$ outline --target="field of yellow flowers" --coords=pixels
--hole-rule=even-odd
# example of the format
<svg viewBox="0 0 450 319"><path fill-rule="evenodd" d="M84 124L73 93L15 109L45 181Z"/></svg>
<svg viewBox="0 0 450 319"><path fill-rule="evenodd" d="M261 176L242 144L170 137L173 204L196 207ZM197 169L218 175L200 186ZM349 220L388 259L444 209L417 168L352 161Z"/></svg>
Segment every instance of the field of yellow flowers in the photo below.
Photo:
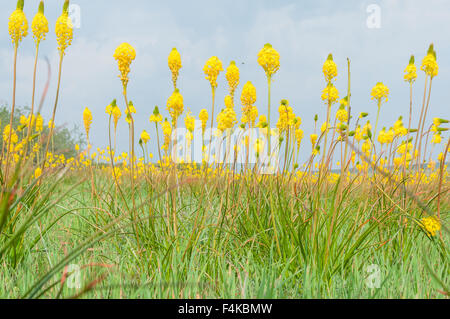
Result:
<svg viewBox="0 0 450 319"><path fill-rule="evenodd" d="M323 64L324 86L321 97L325 106L323 113L315 117L315 129L307 139L301 127L302 120L286 99L272 106L271 87L280 67L280 54L268 43L254 57L264 71L267 81L267 107L256 107L256 88L248 81L239 89L240 73L235 61L225 68L216 55L205 62L204 73L210 87L211 108L201 110L197 121L193 113L184 109L182 89L176 85L182 66L181 54L174 48L169 52L168 65L172 74L173 91L164 110L157 108L149 116L149 129L136 134L134 124L136 109L127 93L133 61L139 57L131 44L122 42L110 56L116 60L123 91L105 109L105 118L94 120L89 107L79 111L85 126L86 149L76 146L77 156L68 158L53 151L52 145L61 81L69 80L61 76L65 54L69 54L74 32L66 2L54 28L59 52L57 90L51 117L46 124L36 108L35 89L39 47L49 30L42 0L29 28L23 9L25 1L19 0L8 25L14 52L12 104L9 123L0 123L2 134L0 166L0 298L321 298L447 298L449 293L448 215L450 186L447 165L450 141L446 136L449 120L431 117L430 95L433 81L439 74L435 48L431 44L418 67L413 55L404 71L405 84L410 87L410 112L392 124L381 123L383 107L388 102L389 88L381 82L375 83L370 95L378 113L374 124L367 120L368 113L352 114L349 59L343 76L348 76L348 87L343 95L334 85L339 70L330 53ZM20 118L20 125L13 126L16 91L16 65L21 43L27 40L28 32L32 33L36 51L30 114ZM92 149L90 142L90 128L93 120L105 122L108 132L104 148ZM117 123L124 120L129 124L129 151L118 154ZM229 85L224 109L217 110L216 94L218 77L224 74ZM417 89L419 71L424 84L423 103L412 103L412 92ZM147 145L150 139L157 140L158 149L153 154ZM301 159L300 148L308 149L309 156ZM271 118L273 106L278 108L278 118ZM242 117L238 120L236 110L240 101ZM438 150L438 158L431 156Z"/></svg>

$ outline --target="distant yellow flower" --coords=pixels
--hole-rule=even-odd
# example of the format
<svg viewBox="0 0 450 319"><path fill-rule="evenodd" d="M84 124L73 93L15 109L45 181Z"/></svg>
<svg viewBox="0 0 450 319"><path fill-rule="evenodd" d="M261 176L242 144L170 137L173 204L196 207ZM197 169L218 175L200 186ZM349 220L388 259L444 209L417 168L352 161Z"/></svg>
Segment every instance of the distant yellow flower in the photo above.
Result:
<svg viewBox="0 0 450 319"><path fill-rule="evenodd" d="M63 12L61 16L57 19L55 27L55 31L57 39L58 47L58 51L59 49L61 55L64 55L67 47L71 45L73 37L73 24L68 14L69 1L66 0L63 7Z"/></svg>
<svg viewBox="0 0 450 319"><path fill-rule="evenodd" d="M42 169L39 167L37 167L34 172L34 176L36 180L37 179L41 176L42 172Z"/></svg>
<svg viewBox="0 0 450 319"><path fill-rule="evenodd" d="M89 133L92 121L92 114L90 110L86 107L83 112L83 120L86 133L88 140L89 138Z"/></svg>
<svg viewBox="0 0 450 319"><path fill-rule="evenodd" d="M181 57L179 53L176 48L173 48L169 55L168 60L168 65L172 73L172 79L174 86L174 88L176 88L176 84L179 73L179 70L182 68Z"/></svg>
<svg viewBox="0 0 450 319"><path fill-rule="evenodd" d="M195 127L195 117L191 115L191 114L190 110L186 115L185 120L184 119L185 125L187 130L192 133L194 131Z"/></svg>
<svg viewBox="0 0 450 319"><path fill-rule="evenodd" d="M408 66L405 69L405 71L404 80L411 83L415 81L417 77L417 72L416 74L417 69L414 63L414 56L411 56Z"/></svg>
<svg viewBox="0 0 450 319"><path fill-rule="evenodd" d="M25 15L23 11L24 4L24 0L19 0L17 3L17 8L10 16L8 25L9 33L14 44L18 45L18 43L22 41L23 38L27 36L28 32L28 23Z"/></svg>
<svg viewBox="0 0 450 319"><path fill-rule="evenodd" d="M150 123L161 123L163 119L161 114L160 114L158 106L155 106L153 113L150 117L149 119Z"/></svg>
<svg viewBox="0 0 450 319"><path fill-rule="evenodd" d="M144 144L148 144L147 143L150 139L150 135L144 130L143 130L140 136L140 138Z"/></svg>
<svg viewBox="0 0 450 319"><path fill-rule="evenodd" d="M246 106L250 106L254 104L256 101L256 89L250 81L244 85L244 86L242 90L241 97L241 101L242 105Z"/></svg>
<svg viewBox="0 0 450 319"><path fill-rule="evenodd" d="M208 113L206 109L202 109L199 114L199 118L202 123L202 129L203 133L205 131L208 119Z"/></svg>
<svg viewBox="0 0 450 319"><path fill-rule="evenodd" d="M16 144L18 141L18 137L14 130L14 128L10 129L10 125L8 124L7 124L4 129L3 132L3 139L6 144L9 140L9 136L11 133L11 144Z"/></svg>
<svg viewBox="0 0 450 319"><path fill-rule="evenodd" d="M42 132L43 128L43 118L39 112L36 118L36 131L38 132Z"/></svg>
<svg viewBox="0 0 450 319"><path fill-rule="evenodd" d="M223 69L222 62L215 56L214 56L207 60L207 61L203 69L206 75L206 79L210 82L212 88L215 89L217 86L217 78L219 74Z"/></svg>
<svg viewBox="0 0 450 319"><path fill-rule="evenodd" d="M117 60L120 73L121 73L120 78L122 82L124 89L126 89L129 80L128 75L130 71L130 66L132 62L136 57L136 52L134 48L130 44L126 43L122 43L117 47L113 56Z"/></svg>
<svg viewBox="0 0 450 319"><path fill-rule="evenodd" d="M304 134L303 130L301 129L296 129L295 132L295 137L297 145L297 148L300 148L301 142L303 138Z"/></svg>
<svg viewBox="0 0 450 319"><path fill-rule="evenodd" d="M431 44L428 50L427 54L422 61L421 70L423 71L432 78L438 75L438 72L439 68L436 59L436 53L434 50L433 44Z"/></svg>
<svg viewBox="0 0 450 319"><path fill-rule="evenodd" d="M136 112L136 110L132 102L133 101L129 101L129 104L127 108L125 108L125 112L126 116L125 120L129 123L131 123L132 119L132 114L135 114Z"/></svg>
<svg viewBox="0 0 450 319"><path fill-rule="evenodd" d="M323 72L327 83L332 81L337 75L337 66L335 62L333 60L332 54L329 54L323 66Z"/></svg>
<svg viewBox="0 0 450 319"><path fill-rule="evenodd" d="M342 123L347 123L348 119L348 113L344 106L342 105L338 110L336 114L336 118Z"/></svg>
<svg viewBox="0 0 450 319"><path fill-rule="evenodd" d="M224 108L219 114L217 118L218 125L218 129L223 132L224 131L233 127L237 121L236 120L236 114L233 108Z"/></svg>
<svg viewBox="0 0 450 319"><path fill-rule="evenodd" d="M315 146L318 136L317 134L311 134L310 137L311 143L313 148Z"/></svg>
<svg viewBox="0 0 450 319"><path fill-rule="evenodd" d="M432 143L435 144L440 144L442 140L441 134L439 133L435 134L434 134L432 139Z"/></svg>
<svg viewBox="0 0 450 319"><path fill-rule="evenodd" d="M263 47L258 54L258 61L259 65L263 68L266 74L267 78L271 78L273 74L274 74L279 70L280 66L280 54L273 48L271 44L267 43Z"/></svg>
<svg viewBox="0 0 450 319"><path fill-rule="evenodd" d="M44 14L44 4L42 0L39 5L38 13L35 15L32 21L32 26L33 36L37 46L43 40L45 40L46 36L46 35L49 31L48 25L48 21Z"/></svg>
<svg viewBox="0 0 450 319"><path fill-rule="evenodd" d="M169 98L168 97L167 104L167 109L169 112L171 116L174 121L183 113L184 107L183 101L183 97L177 88L175 90Z"/></svg>
<svg viewBox="0 0 450 319"><path fill-rule="evenodd" d="M421 219L420 225L426 232L429 236L435 236L436 234L436 232L440 231L441 227L441 224L438 218L434 216L428 216L430 217L425 217Z"/></svg>
<svg viewBox="0 0 450 319"><path fill-rule="evenodd" d="M339 93L336 87L330 82L329 82L326 87L322 90L322 94L321 97L324 102L332 104L335 103L339 98Z"/></svg>
<svg viewBox="0 0 450 319"><path fill-rule="evenodd" d="M383 101L387 102L388 100L389 90L390 89L381 82L378 82L373 88L371 92L371 99L373 99L377 100L378 103L382 103Z"/></svg>
<svg viewBox="0 0 450 319"><path fill-rule="evenodd" d="M229 90L231 98L234 96L234 93L239 83L240 75L239 69L234 61L231 61L229 66L227 67L226 74L226 78L229 86Z"/></svg>

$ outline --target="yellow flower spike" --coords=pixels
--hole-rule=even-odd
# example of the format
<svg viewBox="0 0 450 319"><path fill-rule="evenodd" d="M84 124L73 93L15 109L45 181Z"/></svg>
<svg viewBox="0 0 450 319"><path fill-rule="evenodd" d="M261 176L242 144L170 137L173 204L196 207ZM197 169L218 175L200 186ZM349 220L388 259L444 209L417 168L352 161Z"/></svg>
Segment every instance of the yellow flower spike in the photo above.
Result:
<svg viewBox="0 0 450 319"><path fill-rule="evenodd" d="M24 0L18 0L16 9L10 16L8 26L10 36L13 44L17 45L28 35L28 22L26 17L23 11L24 4Z"/></svg>
<svg viewBox="0 0 450 319"><path fill-rule="evenodd" d="M131 123L132 118L132 114L135 114L136 112L136 110L134 106L132 101L129 101L129 104L127 108L125 108L125 112L126 116L125 120L129 123Z"/></svg>
<svg viewBox="0 0 450 319"><path fill-rule="evenodd" d="M348 113L344 105L342 104L340 108L338 110L336 114L336 118L342 123L347 123L348 119Z"/></svg>
<svg viewBox="0 0 450 319"><path fill-rule="evenodd" d="M32 21L32 25L31 27L36 45L38 46L42 40L45 40L47 32L48 33L49 32L48 21L44 14L44 5L43 1L40 1L39 8L37 13L34 17Z"/></svg>
<svg viewBox="0 0 450 319"><path fill-rule="evenodd" d="M230 95L226 95L224 99L224 103L227 108L234 108L234 104L233 97Z"/></svg>
<svg viewBox="0 0 450 319"><path fill-rule="evenodd" d="M231 108L224 108L219 114L217 118L218 125L218 129L223 132L227 129L230 129L237 123L235 110Z"/></svg>
<svg viewBox="0 0 450 319"><path fill-rule="evenodd" d="M301 142L303 138L304 134L303 130L301 129L296 129L295 132L295 137L297 145L297 148L300 148Z"/></svg>
<svg viewBox="0 0 450 319"><path fill-rule="evenodd" d="M206 76L206 78L210 83L212 88L215 89L217 86L217 78L219 74L223 69L222 63L218 58L217 56L214 56L207 60L207 61L203 69Z"/></svg>
<svg viewBox="0 0 450 319"><path fill-rule="evenodd" d="M144 144L148 144L147 143L150 139L150 135L144 130L143 130L140 136L140 138L143 142Z"/></svg>
<svg viewBox="0 0 450 319"><path fill-rule="evenodd" d="M248 81L244 86L242 90L241 97L241 102L243 106L248 107L252 105L256 102L256 89L250 81Z"/></svg>
<svg viewBox="0 0 450 319"><path fill-rule="evenodd" d="M199 118L202 123L202 130L203 134L206 128L207 122L209 117L208 113L206 109L202 109L199 114Z"/></svg>
<svg viewBox="0 0 450 319"><path fill-rule="evenodd" d="M9 138L10 133L11 135L11 144L16 144L18 141L18 137L16 133L15 132L14 128L11 129L10 124L6 125L3 131L3 139L5 143L8 142Z"/></svg>
<svg viewBox="0 0 450 319"><path fill-rule="evenodd" d="M89 133L92 121L92 114L89 108L86 107L83 112L83 120L86 133L87 138L89 139Z"/></svg>
<svg viewBox="0 0 450 319"><path fill-rule="evenodd" d="M129 81L128 75L130 71L130 67L132 62L136 57L136 52L134 48L130 44L126 43L121 43L116 49L113 56L118 62L118 67L121 74L119 77L121 79L123 86L125 92Z"/></svg>
<svg viewBox="0 0 450 319"><path fill-rule="evenodd" d="M437 232L439 232L441 228L441 224L438 218L434 216L431 216L427 217L421 218L420 225L425 232L426 232L428 236L435 236Z"/></svg>
<svg viewBox="0 0 450 319"><path fill-rule="evenodd" d="M258 64L263 68L265 72L267 77L270 78L279 70L280 66L280 54L273 48L271 44L267 43L263 47L258 54Z"/></svg>
<svg viewBox="0 0 450 319"><path fill-rule="evenodd" d="M183 112L184 108L183 97L177 88L175 90L169 98L168 97L167 104L167 109L169 112L174 122Z"/></svg>
<svg viewBox="0 0 450 319"><path fill-rule="evenodd" d="M235 61L231 61L229 66L227 68L226 73L226 77L229 87L229 91L231 99L234 97L234 93L239 83L240 77L240 73L239 69L236 65Z"/></svg>
<svg viewBox="0 0 450 319"><path fill-rule="evenodd" d="M439 68L436 59L436 52L435 52L433 44L431 44L428 49L427 54L422 61L421 70L423 71L432 78L438 75Z"/></svg>
<svg viewBox="0 0 450 319"><path fill-rule="evenodd" d="M176 85L179 74L179 70L182 68L181 57L179 53L176 48L173 48L168 57L168 64L169 68L171 71L172 75L172 79L174 87L174 89L176 89Z"/></svg>
<svg viewBox="0 0 450 319"><path fill-rule="evenodd" d="M316 144L316 143L318 136L317 134L312 134L310 135L310 139L313 149L314 147Z"/></svg>
<svg viewBox="0 0 450 319"><path fill-rule="evenodd" d="M161 123L163 119L161 114L160 114L158 106L155 106L153 113L150 117L149 119L150 123Z"/></svg>
<svg viewBox="0 0 450 319"><path fill-rule="evenodd" d="M417 76L417 69L415 65L415 60L413 55L412 55L409 62L408 66L405 68L404 73L404 80L410 83L412 83L416 80Z"/></svg>
<svg viewBox="0 0 450 319"><path fill-rule="evenodd" d="M390 89L381 82L379 82L372 88L371 95L371 99L374 99L378 101L380 103L389 101L388 100L389 90Z"/></svg>
<svg viewBox="0 0 450 319"><path fill-rule="evenodd" d="M71 45L73 38L73 24L68 14L69 1L66 0L63 7L63 12L61 16L57 19L55 27L55 31L58 45L58 49L62 57L65 54L66 49Z"/></svg>
<svg viewBox="0 0 450 319"><path fill-rule="evenodd" d="M327 83L332 81L336 76L337 78L337 66L335 62L333 60L332 54L329 54L323 66L323 72Z"/></svg>
<svg viewBox="0 0 450 319"><path fill-rule="evenodd" d="M195 127L195 117L191 115L191 114L190 110L186 115L185 120L184 119L185 125L187 130L192 133L194 131Z"/></svg>
<svg viewBox="0 0 450 319"><path fill-rule="evenodd" d="M339 93L336 87L330 82L329 82L326 87L322 90L322 94L321 97L323 101L325 101L328 105L328 103L332 104L336 102L339 98Z"/></svg>

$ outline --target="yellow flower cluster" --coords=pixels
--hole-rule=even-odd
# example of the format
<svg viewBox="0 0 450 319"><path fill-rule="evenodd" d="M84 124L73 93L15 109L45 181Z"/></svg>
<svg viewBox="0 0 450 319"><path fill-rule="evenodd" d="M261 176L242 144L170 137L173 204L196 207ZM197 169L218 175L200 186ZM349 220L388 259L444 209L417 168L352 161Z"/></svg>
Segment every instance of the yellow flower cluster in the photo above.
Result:
<svg viewBox="0 0 450 319"><path fill-rule="evenodd" d="M111 104L109 104L106 108L105 113L113 117L114 124L115 128L117 128L118 120L120 119L121 115L121 111L119 107L117 106L116 101L117 100L113 100Z"/></svg>
<svg viewBox="0 0 450 319"><path fill-rule="evenodd" d="M8 124L4 127L3 134L3 139L6 144L9 140L9 136L11 135L11 144L16 144L18 141L18 137L13 127L12 130L9 124Z"/></svg>
<svg viewBox="0 0 450 319"><path fill-rule="evenodd" d="M228 108L234 108L234 104L233 97L229 95L226 95L224 99L225 106Z"/></svg>
<svg viewBox="0 0 450 319"><path fill-rule="evenodd" d="M143 130L140 136L140 141L141 139L143 143L146 144L147 144L147 143L150 139L150 135L144 130Z"/></svg>
<svg viewBox="0 0 450 319"><path fill-rule="evenodd" d="M236 119L236 114L233 108L224 108L219 114L217 118L218 125L218 129L223 132L227 129L231 129L235 124L237 122Z"/></svg>
<svg viewBox="0 0 450 319"><path fill-rule="evenodd" d="M32 21L32 26L31 26L33 34L36 44L37 46L43 40L45 40L46 35L49 31L48 25L48 21L45 16L44 13L44 4L42 0L40 3L38 12L34 17Z"/></svg>
<svg viewBox="0 0 450 319"><path fill-rule="evenodd" d="M208 119L208 113L206 109L202 109L199 114L199 118L202 123L202 131L204 134L204 130L205 131Z"/></svg>
<svg viewBox="0 0 450 319"><path fill-rule="evenodd" d="M163 119L161 113L160 115L159 109L156 105L153 112L149 119L150 123L161 123Z"/></svg>
<svg viewBox="0 0 450 319"><path fill-rule="evenodd" d="M129 80L128 75L130 71L130 66L132 62L136 56L136 52L134 48L130 44L126 43L122 43L117 47L113 56L117 60L120 73L121 73L120 78L123 84L124 89L126 89Z"/></svg>
<svg viewBox="0 0 450 319"><path fill-rule="evenodd" d="M381 144L388 144L392 143L394 136L394 131L391 129L389 129L386 133L386 128L383 128L380 132L378 136L378 140L380 143Z"/></svg>
<svg viewBox="0 0 450 319"><path fill-rule="evenodd" d="M183 113L184 107L183 101L183 97L177 88L175 90L169 98L168 97L167 104L167 109L169 112L173 120L176 121L181 114Z"/></svg>
<svg viewBox="0 0 450 319"><path fill-rule="evenodd" d="M417 69L414 63L414 56L411 56L408 66L405 68L404 73L404 80L411 83L415 81L417 77Z"/></svg>
<svg viewBox="0 0 450 319"><path fill-rule="evenodd" d="M168 60L168 65L172 73L172 79L174 87L175 88L176 88L176 84L179 73L179 70L182 68L181 57L179 53L176 48L173 48L169 55Z"/></svg>
<svg viewBox="0 0 450 319"><path fill-rule="evenodd" d="M222 63L218 58L217 56L214 56L207 60L207 61L203 69L206 75L206 79L210 82L211 86L213 89L217 87L217 78L219 74L223 69Z"/></svg>
<svg viewBox="0 0 450 319"><path fill-rule="evenodd" d="M17 46L19 42L21 42L23 38L27 36L28 32L28 22L26 17L23 11L24 2L23 0L19 0L17 4L17 8L10 16L8 25L9 33L11 37L13 43Z"/></svg>
<svg viewBox="0 0 450 319"><path fill-rule="evenodd" d="M267 78L271 78L273 74L274 74L279 70L280 66L280 54L273 48L271 44L267 43L263 47L258 54L258 61L259 65L263 68L266 74Z"/></svg>
<svg viewBox="0 0 450 319"><path fill-rule="evenodd" d="M322 100L326 102L327 103L332 104L336 102L339 98L339 93L336 87L330 82L329 82L326 87L322 90L322 94L321 96Z"/></svg>
<svg viewBox="0 0 450 319"><path fill-rule="evenodd" d="M295 119L296 121L296 116L293 111L292 107L289 106L289 102L286 100L282 100L279 107L278 112L279 110L279 118L277 123L277 127L281 133L282 132L289 130L294 124Z"/></svg>
<svg viewBox="0 0 450 319"><path fill-rule="evenodd" d="M304 135L304 133L302 129L299 128L295 130L295 137L297 145L297 148L300 148L300 145Z"/></svg>
<svg viewBox="0 0 450 319"><path fill-rule="evenodd" d="M372 101L374 99L378 101L378 103L382 103L384 99L385 102L389 101L388 100L389 90L390 89L381 82L378 82L373 88L371 92L371 97Z"/></svg>
<svg viewBox="0 0 450 319"><path fill-rule="evenodd" d="M258 110L256 106L255 106L249 105L251 106L247 106L242 109L243 115L242 120L241 118L242 123L246 124L247 123L252 127L254 127L256 119L258 118Z"/></svg>
<svg viewBox="0 0 450 319"><path fill-rule="evenodd" d="M404 127L402 117L400 116L398 120L394 123L394 127L393 128L395 136L404 136L408 133L408 129Z"/></svg>
<svg viewBox="0 0 450 319"><path fill-rule="evenodd" d="M126 117L125 120L129 123L133 122L132 121L132 114L135 114L136 112L136 110L132 102L133 101L129 101L129 104L127 108L125 108L125 113Z"/></svg>
<svg viewBox="0 0 450 319"><path fill-rule="evenodd" d="M89 139L89 133L92 122L92 114L90 110L86 107L83 112L83 120L86 133L86 134Z"/></svg>
<svg viewBox="0 0 450 319"><path fill-rule="evenodd" d="M64 55L67 47L71 45L73 37L73 25L71 20L68 14L68 9L69 1L66 1L64 5L63 12L61 16L57 19L55 27L55 31L57 39L58 47L58 51L59 49L61 55Z"/></svg>
<svg viewBox="0 0 450 319"><path fill-rule="evenodd" d="M337 78L337 66L335 62L333 60L332 54L329 54L323 66L323 72L327 83L332 81L336 76Z"/></svg>
<svg viewBox="0 0 450 319"><path fill-rule="evenodd" d="M165 120L162 124L162 129L164 137L164 144L161 148L167 151L169 147L172 132L172 128L169 122L168 122L166 118Z"/></svg>
<svg viewBox="0 0 450 319"><path fill-rule="evenodd" d="M250 81L248 81L244 86L242 90L241 97L241 104L247 107L253 105L256 101L256 89Z"/></svg>
<svg viewBox="0 0 450 319"><path fill-rule="evenodd" d="M341 105L341 106L338 110L336 114L336 118L342 123L347 123L348 121L348 113L344 105Z"/></svg>
<svg viewBox="0 0 450 319"><path fill-rule="evenodd" d="M438 75L438 72L439 68L436 59L436 53L434 50L433 44L431 44L428 50L427 54L422 61L421 70L423 71L432 78Z"/></svg>
<svg viewBox="0 0 450 319"><path fill-rule="evenodd" d="M240 77L240 73L239 69L236 65L235 61L231 61L229 66L227 68L226 73L226 77L229 87L229 92L232 99L234 97L234 93L239 83Z"/></svg>
<svg viewBox="0 0 450 319"><path fill-rule="evenodd" d="M425 217L421 219L421 226L426 232L429 236L435 236L436 234L436 232L440 231L441 227L441 224L438 218L434 216L428 216L430 217Z"/></svg>

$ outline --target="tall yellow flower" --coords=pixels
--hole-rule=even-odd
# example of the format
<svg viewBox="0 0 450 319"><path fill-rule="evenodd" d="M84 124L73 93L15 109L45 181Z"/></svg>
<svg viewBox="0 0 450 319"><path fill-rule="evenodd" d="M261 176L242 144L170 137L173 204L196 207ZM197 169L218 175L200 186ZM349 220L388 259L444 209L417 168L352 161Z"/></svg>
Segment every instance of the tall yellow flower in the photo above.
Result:
<svg viewBox="0 0 450 319"><path fill-rule="evenodd" d="M183 113L184 107L183 101L183 97L177 88L175 90L169 98L168 97L167 104L167 109L169 112L172 118L173 122L174 125L179 116Z"/></svg>
<svg viewBox="0 0 450 319"><path fill-rule="evenodd" d="M271 44L267 43L263 47L258 54L258 62L260 66L264 69L267 79L268 83L268 126L270 131L271 107L271 88L272 76L279 70L280 66L280 54L273 48ZM268 134L268 155L270 155L271 147L271 134Z"/></svg>
<svg viewBox="0 0 450 319"><path fill-rule="evenodd" d="M247 106L253 105L256 101L256 89L250 81L248 81L244 86L242 90L241 97L241 101L242 105Z"/></svg>
<svg viewBox="0 0 450 319"><path fill-rule="evenodd" d="M267 43L263 47L258 54L258 61L259 65L263 68L265 72L267 77L270 78L279 70L280 66L280 54L273 48L271 44Z"/></svg>
<svg viewBox="0 0 450 319"><path fill-rule="evenodd" d="M150 135L144 130L143 130L140 136L140 138L144 144L148 144L147 143L150 139Z"/></svg>
<svg viewBox="0 0 450 319"><path fill-rule="evenodd" d="M117 60L118 64L119 70L121 74L119 77L121 79L123 86L125 92L129 81L128 75L130 71L130 66L132 62L136 57L136 52L134 48L130 44L126 43L122 43L117 47L113 56Z"/></svg>
<svg viewBox="0 0 450 319"><path fill-rule="evenodd" d="M33 36L37 46L40 42L46 38L46 34L49 32L48 21L44 14L44 4L42 0L39 5L39 8L37 13L34 17L32 21L32 28Z"/></svg>
<svg viewBox="0 0 450 319"><path fill-rule="evenodd" d="M339 98L339 93L337 89L333 84L334 83L329 82L326 87L322 90L322 94L321 96L322 100L326 102L328 104L334 104Z"/></svg>
<svg viewBox="0 0 450 319"><path fill-rule="evenodd" d="M415 62L414 57L412 54L408 66L405 68L404 73L404 80L411 83L415 81L417 77L417 72L416 74L417 69L414 62Z"/></svg>
<svg viewBox="0 0 450 319"><path fill-rule="evenodd" d="M337 78L337 66L335 62L333 60L332 54L330 53L327 58L323 66L323 72L327 83L332 81L336 76Z"/></svg>
<svg viewBox="0 0 450 319"><path fill-rule="evenodd" d="M438 75L438 72L439 68L436 59L436 52L435 52L433 44L431 44L428 50L427 54L422 61L421 70L423 71L432 78Z"/></svg>
<svg viewBox="0 0 450 319"><path fill-rule="evenodd" d="M43 128L43 118L39 112L36 118L36 131L38 132L42 132Z"/></svg>
<svg viewBox="0 0 450 319"><path fill-rule="evenodd" d="M223 132L227 129L231 129L235 124L237 122L236 119L236 114L233 108L224 108L219 114L217 118L218 125L218 129Z"/></svg>
<svg viewBox="0 0 450 319"><path fill-rule="evenodd" d="M175 90L176 88L176 84L179 74L179 70L182 68L181 57L179 53L176 48L173 48L168 57L168 65L172 73L172 79L174 87Z"/></svg>
<svg viewBox="0 0 450 319"><path fill-rule="evenodd" d="M161 113L160 115L159 109L156 105L153 112L149 119L150 123L161 123L163 119Z"/></svg>
<svg viewBox="0 0 450 319"><path fill-rule="evenodd" d="M83 112L83 120L86 133L87 138L89 139L89 133L92 122L92 114L89 108L86 107Z"/></svg>
<svg viewBox="0 0 450 319"><path fill-rule="evenodd" d="M18 0L16 10L10 15L8 27L12 42L17 46L28 33L28 22L26 17L23 11L24 4L24 0Z"/></svg>
<svg viewBox="0 0 450 319"><path fill-rule="evenodd" d="M373 88L371 92L371 97L372 101L374 98L378 103L387 102L388 100L389 90L390 89L381 82L378 82Z"/></svg>
<svg viewBox="0 0 450 319"><path fill-rule="evenodd" d="M63 7L63 12L61 16L57 19L55 27L55 31L57 39L58 47L61 56L65 55L65 51L67 47L71 45L73 37L73 24L68 14L69 1L66 0Z"/></svg>
<svg viewBox="0 0 450 319"><path fill-rule="evenodd" d="M240 77L240 73L239 69L236 65L235 61L231 61L229 66L227 68L226 73L226 77L229 87L229 91L230 95L233 99L234 93L239 83Z"/></svg>
<svg viewBox="0 0 450 319"><path fill-rule="evenodd" d="M135 114L136 112L136 110L134 106L132 101L129 101L128 107L126 108L125 109L126 118L125 119L128 123L132 123L132 114Z"/></svg>
<svg viewBox="0 0 450 319"><path fill-rule="evenodd" d="M202 131L204 134L204 130L205 131L208 119L208 113L206 109L202 109L199 114L199 118L202 123Z"/></svg>
<svg viewBox="0 0 450 319"><path fill-rule="evenodd" d="M215 89L217 86L217 78L219 74L223 69L222 63L218 58L217 56L214 56L207 60L207 61L205 65L203 70L204 70L206 77L206 78L210 83L212 88Z"/></svg>
<svg viewBox="0 0 450 319"><path fill-rule="evenodd" d="M441 224L438 218L434 216L431 216L427 217L421 218L420 225L425 231L429 236L435 236L436 234L436 232L440 231L441 227Z"/></svg>
<svg viewBox="0 0 450 319"><path fill-rule="evenodd" d="M3 138L4 142L8 142L9 141L9 137L11 134L11 142L9 143L16 144L18 141L18 137L16 133L15 132L14 128L11 129L11 127L8 123L8 125L6 125L3 131Z"/></svg>

